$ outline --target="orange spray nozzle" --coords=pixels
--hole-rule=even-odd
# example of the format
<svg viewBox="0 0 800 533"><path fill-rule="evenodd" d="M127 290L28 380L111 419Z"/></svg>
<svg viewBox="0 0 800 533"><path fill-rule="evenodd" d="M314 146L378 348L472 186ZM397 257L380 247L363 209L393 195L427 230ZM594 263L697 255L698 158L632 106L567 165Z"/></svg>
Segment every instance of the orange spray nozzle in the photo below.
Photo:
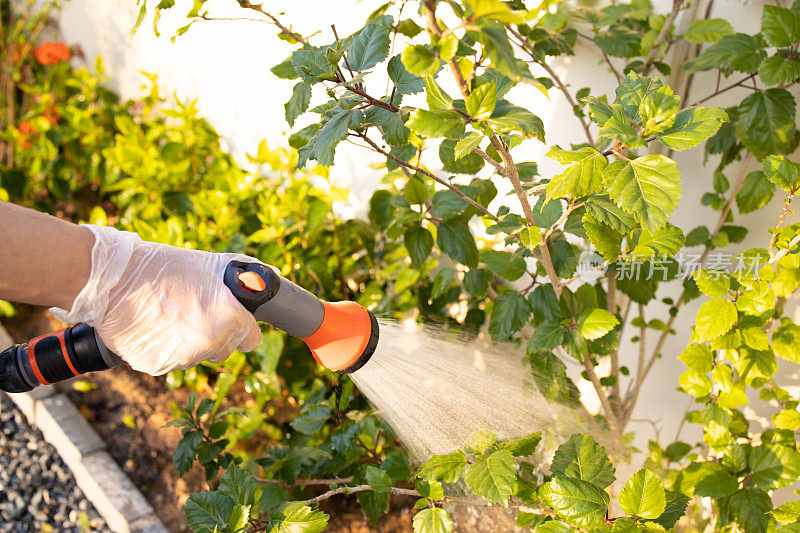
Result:
<svg viewBox="0 0 800 533"><path fill-rule="evenodd" d="M379 328L377 320L371 312L358 304L350 301L323 302L324 312L321 324L314 334L301 338L309 347L318 363L337 373L350 373L356 371L369 361L377 346L379 335Z"/></svg>

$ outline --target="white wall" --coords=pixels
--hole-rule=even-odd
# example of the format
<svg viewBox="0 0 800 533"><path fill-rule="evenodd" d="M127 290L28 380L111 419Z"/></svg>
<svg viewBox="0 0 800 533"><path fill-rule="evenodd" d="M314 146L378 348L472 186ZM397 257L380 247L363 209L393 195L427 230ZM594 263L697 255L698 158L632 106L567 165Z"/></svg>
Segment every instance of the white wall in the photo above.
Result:
<svg viewBox="0 0 800 533"><path fill-rule="evenodd" d="M277 79L267 70L287 57L291 47L276 38L274 27L263 23L236 21L199 23L173 44L168 41L175 28L180 27L191 0L179 0L175 9L165 12L161 22L162 38L154 38L148 18L134 37L129 34L137 11L134 1L72 0L63 11L60 25L67 42L79 42L89 58L102 54L113 86L126 98L138 95L142 81L139 71L158 72L163 87L183 98L198 98L201 111L239 153L252 152L263 137L273 145L284 144L287 127L283 117L283 104L290 96L292 83ZM678 376L685 368L676 358L685 344L699 302L687 306L677 323L678 335L668 341L663 351L664 360L655 365L634 418L656 420L663 442L671 442L687 404L686 395L675 391ZM335 23L340 36L353 32L380 1L275 0L264 5L275 12L283 10L282 21L293 21L297 30L307 35L319 29L325 36L331 33L330 24ZM711 165L702 167L702 151L698 149L674 155L682 175L684 197L672 220L687 231L702 223L712 225L717 215L709 208L699 206L699 197L711 188ZM583 134L566 101L553 89L550 102L535 89L515 89L508 98L536 111L546 123L548 146L584 141ZM331 174L337 184L351 187L354 195L349 206L339 206L343 212L365 212L364 203L378 182L380 173L368 166L379 159L359 147L344 146L339 149ZM574 89L592 85L594 95L601 90L611 95L615 84L594 53L584 50L556 65L556 69ZM759 28L761 1L715 0L711 15L730 19L738 31L753 32ZM775 222L783 197L763 213L739 217L737 222L752 230L746 242L735 249L764 245L768 236L764 230ZM560 166L544 157L547 147L532 140L526 144L524 160L538 161L543 175L552 175ZM713 91L715 74L697 75L689 95L683 95L686 102L692 102ZM251 16L230 0L211 0L206 4L215 15L232 17ZM637 443L643 450L654 431L648 422L632 424L639 433ZM746 91L732 91L708 103L723 107L738 101ZM638 349L634 345L623 352L623 363L634 369ZM654 305L647 309L648 318L666 318L666 308ZM696 426L685 425L684 438L701 438ZM739 171L735 163L726 173L733 182ZM785 384L796 383L796 374L782 378ZM668 3L662 0L658 4L665 13ZM677 295L677 287L664 292ZM651 347L655 334L649 335Z"/></svg>

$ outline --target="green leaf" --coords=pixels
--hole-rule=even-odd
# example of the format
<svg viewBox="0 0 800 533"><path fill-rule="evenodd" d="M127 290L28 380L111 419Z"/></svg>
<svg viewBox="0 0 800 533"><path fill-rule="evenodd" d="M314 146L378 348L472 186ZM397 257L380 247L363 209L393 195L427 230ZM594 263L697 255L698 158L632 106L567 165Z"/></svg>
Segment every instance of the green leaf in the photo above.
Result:
<svg viewBox="0 0 800 533"><path fill-rule="evenodd" d="M485 56L489 57L492 67L499 72L515 80L520 80L520 69L516 61L514 52L504 27L500 25L484 25L479 32L479 40L483 49Z"/></svg>
<svg viewBox="0 0 800 533"><path fill-rule="evenodd" d="M699 44L709 42L715 42L727 35L731 35L735 33L733 28L727 20L716 18L714 19L698 19L693 21L684 35L684 39L695 44Z"/></svg>
<svg viewBox="0 0 800 533"><path fill-rule="evenodd" d="M726 112L717 108L692 106L681 110L677 115L672 125L657 135L658 140L671 149L682 151L693 147L709 138L717 132L723 123L727 121L728 117Z"/></svg>
<svg viewBox="0 0 800 533"><path fill-rule="evenodd" d="M449 139L444 139L439 146L439 157L442 163L442 167L445 171L460 174L476 175L485 165L483 158L474 153L468 153L460 159L456 159L455 151L457 144L455 140Z"/></svg>
<svg viewBox="0 0 800 533"><path fill-rule="evenodd" d="M498 440L498 436L495 432L488 430L479 430L467 438L462 447L466 453L478 454L484 452L496 444Z"/></svg>
<svg viewBox="0 0 800 533"><path fill-rule="evenodd" d="M299 416L292 421L290 425L296 430L307 435L314 434L322 428L332 414L331 409L325 405L316 405L306 409L305 407Z"/></svg>
<svg viewBox="0 0 800 533"><path fill-rule="evenodd" d="M472 268L477 265L479 258L479 254L473 237L465 222L452 220L454 221L444 221L438 226L437 243L442 250L453 259Z"/></svg>
<svg viewBox="0 0 800 533"><path fill-rule="evenodd" d="M504 251L492 250L482 250L480 254L482 260L491 271L509 281L514 281L518 279L526 272L526 265L525 261L521 256Z"/></svg>
<svg viewBox="0 0 800 533"><path fill-rule="evenodd" d="M491 115L495 108L497 99L495 82L489 82L479 86L470 93L466 99L465 103L468 114L474 118L479 119L485 118Z"/></svg>
<svg viewBox="0 0 800 533"><path fill-rule="evenodd" d="M626 113L625 108L620 104L615 103L612 107L612 116L599 128L599 135L603 138L620 142L629 147L644 147L648 143L642 138L641 138L637 129L632 126L630 116Z"/></svg>
<svg viewBox="0 0 800 533"><path fill-rule="evenodd" d="M413 112L406 124L411 130L420 135L429 138L435 138L444 137L458 139L464 135L465 125L463 119L457 112L450 110L440 110L432 111L419 109Z"/></svg>
<svg viewBox="0 0 800 533"><path fill-rule="evenodd" d="M439 59L433 50L426 46L422 45L415 45L406 47L401 56L403 64L408 71L412 74L423 77L433 75L438 71L440 63Z"/></svg>
<svg viewBox="0 0 800 533"><path fill-rule="evenodd" d="M426 76L424 80L426 95L426 99L429 109L433 111L450 109L453 105L453 100L436 82L434 76Z"/></svg>
<svg viewBox="0 0 800 533"><path fill-rule="evenodd" d="M596 340L610 332L620 322L616 317L605 309L597 308L583 310L578 320L579 330L581 335L588 340Z"/></svg>
<svg viewBox="0 0 800 533"><path fill-rule="evenodd" d="M742 338L747 346L756 350L765 350L769 349L769 340L765 332L760 327L749 327L741 330Z"/></svg>
<svg viewBox="0 0 800 533"><path fill-rule="evenodd" d="M693 278L699 290L703 293L712 298L721 298L728 294L730 287L730 279L726 273L721 271L707 270L703 269L698 271L693 274Z"/></svg>
<svg viewBox="0 0 800 533"><path fill-rule="evenodd" d="M474 18L490 18L502 22L517 24L523 24L525 21L524 17L516 13L512 12L508 4L499 0L465 0L465 4L469 6L473 13Z"/></svg>
<svg viewBox="0 0 800 533"><path fill-rule="evenodd" d="M664 86L647 94L643 99L639 108L639 114L643 128L642 136L647 136L668 130L675 122L680 101L680 97L675 97L670 87Z"/></svg>
<svg viewBox="0 0 800 533"><path fill-rule="evenodd" d="M711 392L713 384L710 378L704 374L694 369L690 368L679 376L679 383L682 389L688 394L696 398L700 398L706 396Z"/></svg>
<svg viewBox="0 0 800 533"><path fill-rule="evenodd" d="M349 67L355 71L362 71L371 68L388 57L390 42L389 31L387 27L383 25L375 23L370 23L361 30L353 39L351 44L347 50L347 59Z"/></svg>
<svg viewBox="0 0 800 533"><path fill-rule="evenodd" d="M195 431L191 431L182 437L173 453L172 459L178 472L182 475L190 470L194 462L197 452L198 447L203 440L203 436L201 432Z"/></svg>
<svg viewBox="0 0 800 533"><path fill-rule="evenodd" d="M461 477L467 464L466 456L460 449L448 454L431 456L431 458L420 466L417 476L429 482L456 483Z"/></svg>
<svg viewBox="0 0 800 533"><path fill-rule="evenodd" d="M575 434L566 442L559 447L555 453L552 463L551 470L554 476L572 478L582 480L604 489L615 481L615 470L605 449L601 446L589 435Z"/></svg>
<svg viewBox="0 0 800 533"><path fill-rule="evenodd" d="M538 325L534 331L527 344L527 352L550 352L562 343L564 335L564 331L561 325L557 322L550 320L546 320Z"/></svg>
<svg viewBox="0 0 800 533"><path fill-rule="evenodd" d="M282 62L274 66L270 70L274 75L282 79L295 79L299 77L299 75L295 69L292 63L292 58L290 56Z"/></svg>
<svg viewBox="0 0 800 533"><path fill-rule="evenodd" d="M735 71L750 73L756 71L763 60L766 56L766 52L760 47L758 41L752 36L741 33L722 37L718 42L708 48L697 58L689 61L686 66L688 71L705 71L720 67L726 74Z"/></svg>
<svg viewBox="0 0 800 533"><path fill-rule="evenodd" d="M793 409L791 410L785 410L773 415L772 419L775 426L778 429L788 430L793 432L800 429L800 414L797 410Z"/></svg>
<svg viewBox="0 0 800 533"><path fill-rule="evenodd" d="M682 247L685 241L684 235L680 228L667 223L667 225L653 233L644 228L640 232L634 249L630 255L648 258L652 256L663 255L672 255L678 252Z"/></svg>
<svg viewBox="0 0 800 533"><path fill-rule="evenodd" d="M294 51L291 56L291 63L295 70L300 76L304 82L310 85L326 80L336 80L336 72L334 66L329 63L324 49L309 47Z"/></svg>
<svg viewBox="0 0 800 533"><path fill-rule="evenodd" d="M364 114L358 109L344 109L325 121L308 143L299 150L299 160L296 168L303 168L308 160L315 160L321 165L330 167L333 163L336 146L346 137L349 130L361 124L364 119Z"/></svg>
<svg viewBox="0 0 800 533"><path fill-rule="evenodd" d="M600 221L588 211L582 218L583 229L592 244L601 256L608 261L614 261L620 256L623 235L608 225Z"/></svg>
<svg viewBox="0 0 800 533"><path fill-rule="evenodd" d="M520 329L528 320L531 313L531 309L527 300L519 293L515 291L506 291L495 299L489 326L489 332L500 340L504 340L510 337Z"/></svg>
<svg viewBox="0 0 800 533"><path fill-rule="evenodd" d="M392 485L392 481L388 473L375 466L370 465L366 466L365 475L366 480L370 487L377 492L387 492Z"/></svg>
<svg viewBox="0 0 800 533"><path fill-rule="evenodd" d="M787 525L800 520L800 501L790 501L774 509L771 514L781 525Z"/></svg>
<svg viewBox="0 0 800 533"><path fill-rule="evenodd" d="M545 202L549 202L553 198L567 197L577 198L600 192L603 184L602 180L603 172L608 165L606 157L593 148L585 147L575 151L562 150L559 146L554 146L548 151L547 156L559 162L563 165L572 164L562 173L553 177L546 187L547 193Z"/></svg>
<svg viewBox="0 0 800 533"><path fill-rule="evenodd" d="M508 451L516 457L526 457L532 455L536 450L542 439L541 431L527 435L502 442L500 448Z"/></svg>
<svg viewBox="0 0 800 533"><path fill-rule="evenodd" d="M433 236L428 230L420 226L414 226L406 230L404 234L404 244L412 261L414 268L419 269L424 265L431 252L434 242Z"/></svg>
<svg viewBox="0 0 800 533"><path fill-rule="evenodd" d="M434 213L439 217L443 219L453 218L462 214L469 204L460 196L451 190L446 190L442 191L437 191L432 198L432 205Z"/></svg>
<svg viewBox="0 0 800 533"><path fill-rule="evenodd" d="M470 132L456 143L454 151L455 160L458 160L471 153L474 149L478 147L483 135L476 132Z"/></svg>
<svg viewBox="0 0 800 533"><path fill-rule="evenodd" d="M768 180L763 172L756 171L747 175L742 187L736 196L736 203L740 213L744 214L752 212L762 208L770 202L774 194L776 188L774 184Z"/></svg>
<svg viewBox="0 0 800 533"><path fill-rule="evenodd" d="M794 120L796 110L794 97L786 89L772 88L764 91L758 91L745 98L737 108L736 135L748 149L760 158L770 154L778 154L788 152L796 132Z"/></svg>
<svg viewBox="0 0 800 533"><path fill-rule="evenodd" d="M790 361L800 364L800 327L792 323L787 323L782 325L772 334L772 344L775 354Z"/></svg>
<svg viewBox="0 0 800 533"><path fill-rule="evenodd" d="M388 61L387 70L388 75L400 94L413 94L418 93L424 90L424 79L409 72L404 65L400 55L396 55Z"/></svg>
<svg viewBox="0 0 800 533"><path fill-rule="evenodd" d="M668 530L674 527L678 520L685 514L690 498L679 492L668 490L666 492L666 503L664 512L654 521Z"/></svg>
<svg viewBox="0 0 800 533"><path fill-rule="evenodd" d="M753 447L748 458L748 467L751 473L751 478L756 487L767 490L784 488L795 482L800 474L800 453L791 447L774 444L762 444L761 446Z"/></svg>
<svg viewBox="0 0 800 533"><path fill-rule="evenodd" d="M230 531L238 533L244 531L247 526L249 526L250 514L251 506L237 505L233 508L228 524L228 528Z"/></svg>
<svg viewBox="0 0 800 533"><path fill-rule="evenodd" d="M608 165L603 175L603 181L611 197L619 207L633 214L634 218L653 233L665 225L668 218L677 205L681 195L679 173L673 160L661 155L646 155L629 161L617 161Z"/></svg>
<svg viewBox="0 0 800 533"><path fill-rule="evenodd" d="M441 508L429 508L421 511L414 516L413 521L413 529L414 533L449 533L453 531L453 523L447 511Z"/></svg>
<svg viewBox="0 0 800 533"><path fill-rule="evenodd" d="M652 78L639 75L634 71L630 71L620 83L615 91L616 95L615 103L623 106L626 115L631 119L639 119L638 114L642 103L646 96L662 87L662 83L659 77Z"/></svg>
<svg viewBox="0 0 800 533"><path fill-rule="evenodd" d="M703 344L691 344L681 352L678 358L681 361L690 369L697 371L701 374L705 374L711 371L714 365L714 358L713 354L708 346Z"/></svg>
<svg viewBox="0 0 800 533"><path fill-rule="evenodd" d="M800 17L790 9L772 5L765 5L762 13L761 26L762 35L766 41L770 46L783 47L791 46L800 40Z"/></svg>
<svg viewBox="0 0 800 533"><path fill-rule="evenodd" d="M192 531L196 533L215 533L226 529L233 511L234 503L230 498L218 492L202 492L191 495L188 499L184 509L188 524Z"/></svg>
<svg viewBox="0 0 800 533"><path fill-rule="evenodd" d="M505 100L498 100L494 110L490 117L485 122L497 133L505 133L513 131L517 131L527 137L534 137L543 142L545 138L544 126L542 120L537 116L526 109L512 104Z"/></svg>
<svg viewBox="0 0 800 533"><path fill-rule="evenodd" d="M312 93L311 88L309 85L303 82L299 82L294 87L291 98L285 105L285 117L290 126L293 126L295 121L298 116L305 112L308 107Z"/></svg>
<svg viewBox="0 0 800 533"><path fill-rule="evenodd" d="M280 510L275 512L270 515L271 525L270 533L321 533L327 525L329 519L328 515L320 511L313 509L300 500L293 502L289 502Z"/></svg>
<svg viewBox="0 0 800 533"><path fill-rule="evenodd" d="M412 205L423 204L427 202L431 195L431 191L421 176L417 175L411 175L407 181L403 191L403 196L408 203Z"/></svg>
<svg viewBox="0 0 800 533"><path fill-rule="evenodd" d="M794 81L800 77L800 62L796 59L788 57L783 51L779 52L763 61L758 70L758 73L763 83L767 85L776 85Z"/></svg>
<svg viewBox="0 0 800 533"><path fill-rule="evenodd" d="M605 519L609 502L609 495L597 486L587 481L566 477L556 477L545 485L544 496L552 508L571 525L588 529L593 529L599 527Z"/></svg>
<svg viewBox="0 0 800 533"><path fill-rule="evenodd" d="M227 496L236 504L245 506L249 506L255 503L255 494L258 487L257 483L249 473L239 467L235 462L231 462L228 469L221 479L218 491Z"/></svg>
<svg viewBox="0 0 800 533"><path fill-rule="evenodd" d="M798 165L789 161L783 156L770 155L762 161L762 167L765 175L771 182L789 192L795 192L800 186L800 172L798 172Z"/></svg>
<svg viewBox="0 0 800 533"><path fill-rule="evenodd" d="M664 486L658 477L651 471L647 469L641 469L627 481L619 495L619 503L622 510L629 516L650 519L656 519L664 512L666 505L666 496Z"/></svg>
<svg viewBox="0 0 800 533"><path fill-rule="evenodd" d="M507 502L514 490L516 483L516 465L513 455L507 450L502 449L492 453L486 457L477 460L468 467L464 479L469 489L474 493L489 501L507 506Z"/></svg>
<svg viewBox="0 0 800 533"><path fill-rule="evenodd" d="M713 299L702 304L697 314L695 325L695 336L700 340L713 340L725 334L735 325L738 320L738 314L734 303L725 299Z"/></svg>
<svg viewBox="0 0 800 533"><path fill-rule="evenodd" d="M745 488L738 491L733 495L729 499L726 506L729 510L733 519L742 529L745 533L766 533L769 522L768 512L772 510L772 503L768 494L761 490L754 488Z"/></svg>
<svg viewBox="0 0 800 533"><path fill-rule="evenodd" d="M626 212L615 204L605 199L593 197L587 200L586 206L587 212L591 213L597 220L611 227L618 232L624 234L636 226L635 218Z"/></svg>
<svg viewBox="0 0 800 533"><path fill-rule="evenodd" d="M626 58L635 57L639 53L641 46L642 34L622 24L616 24L603 31L598 32L595 38L595 42L608 56Z"/></svg>

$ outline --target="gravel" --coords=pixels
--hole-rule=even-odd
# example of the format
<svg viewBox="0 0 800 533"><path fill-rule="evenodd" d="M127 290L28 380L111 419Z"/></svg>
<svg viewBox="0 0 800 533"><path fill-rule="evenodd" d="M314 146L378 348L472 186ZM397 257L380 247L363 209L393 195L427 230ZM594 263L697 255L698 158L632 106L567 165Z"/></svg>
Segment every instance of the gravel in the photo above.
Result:
<svg viewBox="0 0 800 533"><path fill-rule="evenodd" d="M103 520L76 484L75 479L54 448L44 440L40 431L28 424L24 415L0 392L0 533L55 532L79 533L87 531L110 532Z"/></svg>

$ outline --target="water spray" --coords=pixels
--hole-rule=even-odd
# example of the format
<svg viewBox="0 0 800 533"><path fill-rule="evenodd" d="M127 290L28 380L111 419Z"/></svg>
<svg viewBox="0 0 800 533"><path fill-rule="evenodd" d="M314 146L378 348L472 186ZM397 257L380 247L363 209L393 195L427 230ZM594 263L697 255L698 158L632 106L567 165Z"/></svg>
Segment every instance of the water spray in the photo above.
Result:
<svg viewBox="0 0 800 533"><path fill-rule="evenodd" d="M317 362L334 372L348 374L360 369L370 360L378 345L379 335L378 321L370 311L352 301L332 302L324 301L280 275L276 268L267 265L233 260L226 266L223 281L242 305L259 321L267 323L303 340L308 346ZM89 372L107 370L123 363L122 359L108 349L92 326L82 323L31 340L26 344L15 345L0 353L0 390L11 393L26 392L38 386L52 384Z"/></svg>

